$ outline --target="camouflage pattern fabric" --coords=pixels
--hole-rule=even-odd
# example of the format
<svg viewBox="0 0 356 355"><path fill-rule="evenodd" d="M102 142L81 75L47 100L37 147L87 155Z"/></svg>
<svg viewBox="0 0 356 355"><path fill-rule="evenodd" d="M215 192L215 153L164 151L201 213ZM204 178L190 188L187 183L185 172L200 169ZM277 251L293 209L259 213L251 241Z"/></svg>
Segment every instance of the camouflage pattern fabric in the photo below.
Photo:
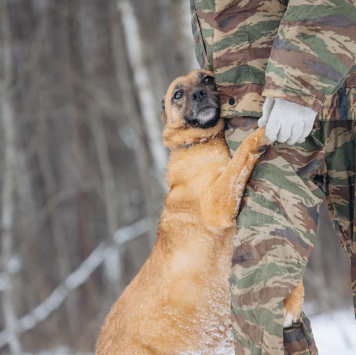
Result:
<svg viewBox="0 0 356 355"><path fill-rule="evenodd" d="M249 116L260 117L264 100L262 96L281 97L308 107L320 112L319 120L356 119L356 69L355 65L356 47L356 4L354 0L261 0L190 0L191 6L193 32L197 57L200 66L214 71L222 103L222 117Z"/></svg>
<svg viewBox="0 0 356 355"><path fill-rule="evenodd" d="M283 337L284 353L286 355L297 355L318 354L318 351L315 345L314 337L313 336L310 325L310 321L305 317L304 313L302 313L299 321L288 328L284 329Z"/></svg>
<svg viewBox="0 0 356 355"><path fill-rule="evenodd" d="M322 110L325 100L330 98L344 83L347 77L346 87L353 84L348 80L355 81L355 73L353 69L356 57L356 1L336 0L291 0L279 26L277 35L274 40L266 71L265 89L263 95L283 98L289 101L309 107L318 112ZM353 78L348 77L352 70Z"/></svg>
<svg viewBox="0 0 356 355"><path fill-rule="evenodd" d="M342 245L351 260L355 261L354 246L356 241L355 220L356 132L356 120L340 120L338 121L318 121L312 133L304 143L293 146L278 144L269 149L256 166L249 181L237 220L238 233L234 240L234 250L230 280L232 297L232 318L237 354L317 354L308 319L303 315L301 322L283 330L283 301L296 286L302 276L314 243L317 228L319 207L326 195L330 203L329 208ZM257 125L257 119L234 118L229 120L226 134L232 153L236 150L239 144ZM355 273L355 262L352 267Z"/></svg>
<svg viewBox="0 0 356 355"><path fill-rule="evenodd" d="M355 171L356 73L356 4L353 0L190 0L193 32L197 57L200 66L214 71L222 103L222 116L227 119L229 129L225 132L233 153L242 139L257 126L257 118L261 116L264 96L279 97L311 108L319 112L315 129L305 142L292 147L281 143L270 148L257 166L249 182L237 221L238 233L234 240L233 266L231 275L232 315L237 354L317 354L309 322L303 314L299 323L283 330L283 300L297 284L302 276L314 243L320 203L326 194L331 215L341 244L351 261L351 276L354 304L356 305Z"/></svg>

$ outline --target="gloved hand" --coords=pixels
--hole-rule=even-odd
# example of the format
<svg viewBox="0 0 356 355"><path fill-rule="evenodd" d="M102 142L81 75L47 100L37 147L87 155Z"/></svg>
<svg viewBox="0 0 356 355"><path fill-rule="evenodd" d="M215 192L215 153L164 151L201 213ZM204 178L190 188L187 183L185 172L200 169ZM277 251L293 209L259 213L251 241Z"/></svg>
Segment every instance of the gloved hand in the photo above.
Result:
<svg viewBox="0 0 356 355"><path fill-rule="evenodd" d="M265 135L272 143L276 141L293 145L297 142L302 143L312 130L315 119L317 115L317 112L311 109L285 100L280 98L273 98L267 97L263 106L263 114L258 123L259 127L263 127L266 126L266 130Z"/></svg>

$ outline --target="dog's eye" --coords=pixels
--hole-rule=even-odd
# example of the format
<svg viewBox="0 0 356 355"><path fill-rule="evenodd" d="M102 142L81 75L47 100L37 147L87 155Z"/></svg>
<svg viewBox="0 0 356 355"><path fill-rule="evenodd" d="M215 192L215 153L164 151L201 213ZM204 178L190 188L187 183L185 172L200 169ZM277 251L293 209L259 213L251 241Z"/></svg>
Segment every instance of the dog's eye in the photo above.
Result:
<svg viewBox="0 0 356 355"><path fill-rule="evenodd" d="M183 91L181 90L177 91L176 91L173 96L173 98L177 100L181 98L182 98L183 94Z"/></svg>
<svg viewBox="0 0 356 355"><path fill-rule="evenodd" d="M204 76L203 83L203 84L210 85L214 83L214 78L210 76L206 76L205 78Z"/></svg>

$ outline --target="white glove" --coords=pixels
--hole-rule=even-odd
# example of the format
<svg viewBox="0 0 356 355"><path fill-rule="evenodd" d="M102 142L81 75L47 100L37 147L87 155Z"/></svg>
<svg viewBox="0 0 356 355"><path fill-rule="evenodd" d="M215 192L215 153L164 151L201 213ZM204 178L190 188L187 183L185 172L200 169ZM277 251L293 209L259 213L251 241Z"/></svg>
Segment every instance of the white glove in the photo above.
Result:
<svg viewBox="0 0 356 355"><path fill-rule="evenodd" d="M259 127L263 127L266 126L266 130L265 135L272 143L276 141L293 145L297 142L302 143L312 130L317 113L317 112L311 109L285 100L280 98L273 98L267 97L263 106L263 114L258 123Z"/></svg>

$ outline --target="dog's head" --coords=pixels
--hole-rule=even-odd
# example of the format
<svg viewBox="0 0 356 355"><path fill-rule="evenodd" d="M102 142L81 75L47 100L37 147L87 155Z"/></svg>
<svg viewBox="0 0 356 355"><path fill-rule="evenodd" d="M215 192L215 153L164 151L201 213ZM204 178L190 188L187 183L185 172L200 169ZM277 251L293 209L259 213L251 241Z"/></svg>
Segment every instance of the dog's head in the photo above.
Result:
<svg viewBox="0 0 356 355"><path fill-rule="evenodd" d="M212 72L205 70L195 70L184 76L179 77L173 81L168 90L163 101L162 113L163 131L163 140L165 145L170 148L174 148L198 142L202 139L210 138L223 130L224 122L220 118L220 102L219 97Z"/></svg>

